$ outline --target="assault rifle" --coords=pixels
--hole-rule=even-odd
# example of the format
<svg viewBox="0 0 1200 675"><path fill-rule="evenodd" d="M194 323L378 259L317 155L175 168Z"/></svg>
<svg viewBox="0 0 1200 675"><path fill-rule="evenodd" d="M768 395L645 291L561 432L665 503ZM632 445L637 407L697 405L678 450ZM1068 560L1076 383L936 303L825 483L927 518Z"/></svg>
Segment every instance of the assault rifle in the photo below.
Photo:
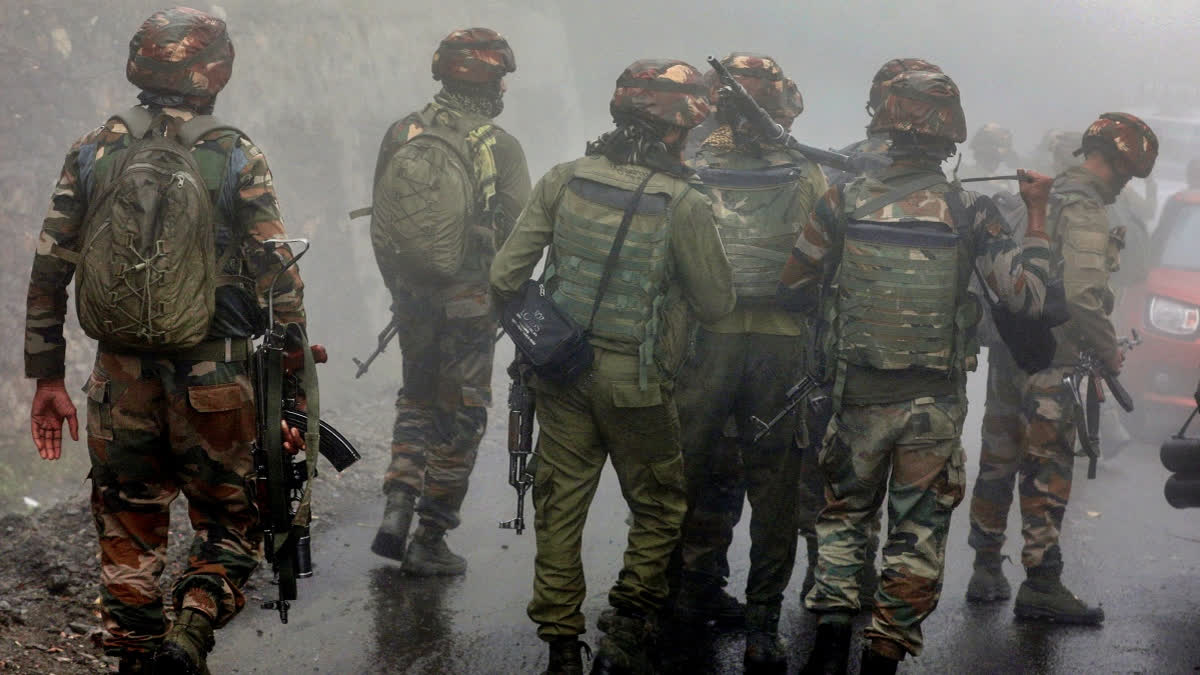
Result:
<svg viewBox="0 0 1200 675"><path fill-rule="evenodd" d="M518 535L525 529L524 510L524 496L533 483L536 458L533 449L533 427L536 404L534 391L528 386L528 378L531 371L530 366L518 357L509 368L511 378L508 400L509 412L508 438L509 468L508 482L517 492L516 518L498 523L501 529L514 529Z"/></svg>
<svg viewBox="0 0 1200 675"><path fill-rule="evenodd" d="M1128 413L1134 410L1133 399L1118 379L1117 374L1113 373L1092 350L1084 350L1080 355L1078 367L1063 377L1063 382L1069 389L1075 401L1075 423L1081 446L1088 459L1088 479L1095 479L1100 451L1099 425L1100 421L1100 404L1105 400L1103 385L1107 386L1117 403ZM1130 350L1142 341L1135 329L1131 337L1118 339L1118 348L1124 351ZM1080 390L1086 380L1087 394L1081 394Z"/></svg>
<svg viewBox="0 0 1200 675"><path fill-rule="evenodd" d="M864 172L864 166L853 157L830 150L825 150L800 143L778 123L755 101L722 63L714 57L710 56L706 59L718 76L722 86L720 92L723 100L732 101L738 113L756 133L771 143L783 146L802 155L815 163L831 167L838 170L856 175Z"/></svg>
<svg viewBox="0 0 1200 675"><path fill-rule="evenodd" d="M361 378L367 371L376 358L385 351L388 345L397 338L401 324L401 316L393 311L393 318L377 336L377 346L364 362L356 357L352 358L353 363L357 366L356 379ZM494 341L498 343L504 334L501 329L495 336Z"/></svg>
<svg viewBox="0 0 1200 675"><path fill-rule="evenodd" d="M812 408L823 404L827 395L822 392L812 397L812 393L820 388L820 383L812 375L807 375L788 390L786 394L786 404L776 415L766 422L756 416L752 416L751 420L758 428L753 438L753 443L757 443L787 416L792 413L799 404L810 399L809 404Z"/></svg>
<svg viewBox="0 0 1200 675"><path fill-rule="evenodd" d="M257 436L251 447L256 474L256 500L264 533L265 557L271 566L278 592L277 599L263 603L262 608L278 610L282 624L286 624L291 601L297 599L297 579L312 576L311 542L309 530L312 479L316 476L316 454L324 454L339 472L360 458L352 445L332 427L320 420L315 354L300 334L301 356L304 362L302 375L298 377L289 371L285 358L288 341L295 338L285 327L276 324L273 303L276 283L310 248L305 239L273 239L262 243L270 254L279 246L298 243L304 248L281 267L273 279L268 294L268 306L263 339L250 358L256 406ZM306 450L304 455L283 448L283 425L285 421L304 435ZM298 412L300 391L304 393L306 412Z"/></svg>

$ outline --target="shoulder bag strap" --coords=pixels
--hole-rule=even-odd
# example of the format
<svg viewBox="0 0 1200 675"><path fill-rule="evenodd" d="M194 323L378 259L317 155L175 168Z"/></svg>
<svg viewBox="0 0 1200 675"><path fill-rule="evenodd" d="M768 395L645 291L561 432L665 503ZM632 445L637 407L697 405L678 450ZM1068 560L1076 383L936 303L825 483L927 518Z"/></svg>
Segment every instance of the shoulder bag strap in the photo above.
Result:
<svg viewBox="0 0 1200 675"><path fill-rule="evenodd" d="M627 235L633 215L649 181L657 171L651 170L641 182L630 200L627 204L619 227L603 270L587 327L585 332L590 333L602 299L609 284L624 241Z"/></svg>

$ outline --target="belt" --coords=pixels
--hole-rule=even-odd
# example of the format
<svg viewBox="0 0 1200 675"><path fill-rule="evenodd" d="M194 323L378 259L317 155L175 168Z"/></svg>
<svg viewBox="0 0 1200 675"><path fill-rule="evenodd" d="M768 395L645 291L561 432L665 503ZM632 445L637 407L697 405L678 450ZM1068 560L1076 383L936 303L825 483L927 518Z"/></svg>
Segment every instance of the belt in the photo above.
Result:
<svg viewBox="0 0 1200 675"><path fill-rule="evenodd" d="M101 343L100 349L105 352L130 355L155 356L166 358L173 360L192 361L238 362L247 360L252 352L253 344L251 338L224 338L203 341L191 347L180 350L137 352L121 348L111 348Z"/></svg>

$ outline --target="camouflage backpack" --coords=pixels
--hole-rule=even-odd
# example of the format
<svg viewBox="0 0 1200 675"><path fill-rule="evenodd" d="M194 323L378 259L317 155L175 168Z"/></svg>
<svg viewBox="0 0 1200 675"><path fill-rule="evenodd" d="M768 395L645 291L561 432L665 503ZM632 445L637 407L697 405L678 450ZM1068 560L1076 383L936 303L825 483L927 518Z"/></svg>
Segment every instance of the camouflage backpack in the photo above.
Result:
<svg viewBox="0 0 1200 675"><path fill-rule="evenodd" d="M462 115L432 105L413 117L409 127L417 132L391 155L374 186L370 228L372 244L378 258L391 260L390 268L404 270L411 279L427 282L443 282L457 276L470 257L472 241L480 241L494 253L493 231L478 217L487 211L495 193L496 169L490 147L495 144L494 126L474 116Z"/></svg>
<svg viewBox="0 0 1200 675"><path fill-rule="evenodd" d="M84 221L84 238L75 270L77 314L86 333L112 350L175 352L192 347L205 339L214 313L218 266L214 238L213 203L191 148L199 138L216 129L232 129L207 116L198 116L182 124L175 118L136 107L113 118L125 123L130 141L113 166L97 177ZM94 161L80 173L95 171Z"/></svg>

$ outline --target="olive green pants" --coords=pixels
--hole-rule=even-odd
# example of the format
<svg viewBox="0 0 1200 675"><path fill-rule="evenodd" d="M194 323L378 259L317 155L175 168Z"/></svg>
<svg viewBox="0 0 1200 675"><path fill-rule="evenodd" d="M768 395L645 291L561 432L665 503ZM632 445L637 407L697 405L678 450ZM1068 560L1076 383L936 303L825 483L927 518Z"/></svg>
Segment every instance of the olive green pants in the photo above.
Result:
<svg viewBox="0 0 1200 675"><path fill-rule="evenodd" d="M543 640L585 632L585 619L579 608L587 595L580 548L583 529L606 459L611 460L632 518L622 570L608 597L612 607L652 614L660 609L667 594L666 568L679 539L686 503L678 418L667 386L651 380L649 392L638 390L635 358L599 351L594 369L572 384L562 385L539 381L536 386L539 433L533 495L537 547L533 596L527 610Z"/></svg>

